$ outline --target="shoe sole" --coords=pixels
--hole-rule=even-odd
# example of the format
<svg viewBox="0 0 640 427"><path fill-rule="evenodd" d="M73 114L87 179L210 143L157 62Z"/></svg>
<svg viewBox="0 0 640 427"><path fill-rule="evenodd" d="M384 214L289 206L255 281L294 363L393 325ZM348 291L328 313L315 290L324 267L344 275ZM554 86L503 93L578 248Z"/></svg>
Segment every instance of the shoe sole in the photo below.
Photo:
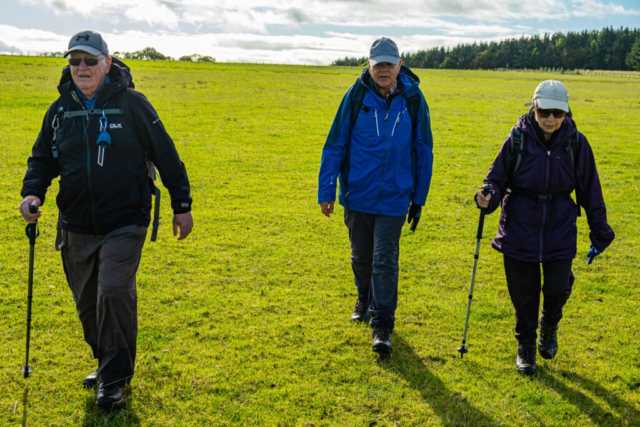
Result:
<svg viewBox="0 0 640 427"><path fill-rule="evenodd" d="M534 368L530 368L520 369L516 368L519 373L523 376L530 376L535 374L536 373L536 369Z"/></svg>
<svg viewBox="0 0 640 427"><path fill-rule="evenodd" d="M118 401L113 401L105 402L97 400L96 403L98 407L105 409L116 409L121 407L124 406L124 398L123 398Z"/></svg>
<svg viewBox="0 0 640 427"><path fill-rule="evenodd" d="M378 345L376 345L372 346L372 350L377 353L382 354L391 354L392 352L392 348L388 346L380 344Z"/></svg>
<svg viewBox="0 0 640 427"><path fill-rule="evenodd" d="M539 348L538 347L538 352L543 359L549 360L554 359L555 355L557 354L557 350L542 350Z"/></svg>
<svg viewBox="0 0 640 427"><path fill-rule="evenodd" d="M83 380L82 384L83 384L84 387L88 389L95 388L98 384L98 383L97 379L92 381L90 380Z"/></svg>

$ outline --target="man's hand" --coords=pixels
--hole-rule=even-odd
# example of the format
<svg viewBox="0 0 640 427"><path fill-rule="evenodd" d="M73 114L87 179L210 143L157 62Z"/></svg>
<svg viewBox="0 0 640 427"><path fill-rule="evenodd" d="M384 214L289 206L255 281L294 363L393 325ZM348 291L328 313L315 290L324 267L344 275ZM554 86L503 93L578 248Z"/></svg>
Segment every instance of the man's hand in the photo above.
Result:
<svg viewBox="0 0 640 427"><path fill-rule="evenodd" d="M191 233L194 223L193 217L191 211L186 213L180 214L174 214L173 221L173 233L175 237L178 233L178 228L180 232L179 240L183 240Z"/></svg>
<svg viewBox="0 0 640 427"><path fill-rule="evenodd" d="M334 201L330 201L332 202L326 202L320 203L322 213L328 217L330 217L330 214L333 213L334 209Z"/></svg>
<svg viewBox="0 0 640 427"><path fill-rule="evenodd" d="M485 196L483 193L483 189L480 189L476 194L476 202L479 208L488 208L491 198L491 194L489 194Z"/></svg>
<svg viewBox="0 0 640 427"><path fill-rule="evenodd" d="M420 220L422 206L412 203L411 204L407 220L407 223L412 224L410 228L411 231L414 232Z"/></svg>
<svg viewBox="0 0 640 427"><path fill-rule="evenodd" d="M41 200L36 196L31 195L24 198L24 199L21 203L19 208L20 212L23 217L27 222L32 224L36 222L41 216L41 212L39 209L36 214L30 213L29 208L31 205L35 205L37 207L41 206Z"/></svg>

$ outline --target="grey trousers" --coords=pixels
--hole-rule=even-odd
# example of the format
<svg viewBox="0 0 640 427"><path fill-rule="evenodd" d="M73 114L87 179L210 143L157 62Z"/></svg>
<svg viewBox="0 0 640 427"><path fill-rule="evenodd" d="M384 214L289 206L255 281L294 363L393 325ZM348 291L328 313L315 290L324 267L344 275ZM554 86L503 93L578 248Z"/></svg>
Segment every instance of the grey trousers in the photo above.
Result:
<svg viewBox="0 0 640 427"><path fill-rule="evenodd" d="M399 261L399 241L405 220L405 216L387 216L364 213L344 209L344 220L349 232L351 247L351 262L359 299L369 302L369 310L371 314L371 319L370 323L374 331L393 331L397 304Z"/></svg>
<svg viewBox="0 0 640 427"><path fill-rule="evenodd" d="M133 225L120 228L102 236L73 233L63 229L61 251L64 268L82 326L85 340L92 350L94 358L98 359L98 369L100 381L106 384L115 383L121 385L128 383L134 374L137 332L137 309L136 276L148 227Z"/></svg>

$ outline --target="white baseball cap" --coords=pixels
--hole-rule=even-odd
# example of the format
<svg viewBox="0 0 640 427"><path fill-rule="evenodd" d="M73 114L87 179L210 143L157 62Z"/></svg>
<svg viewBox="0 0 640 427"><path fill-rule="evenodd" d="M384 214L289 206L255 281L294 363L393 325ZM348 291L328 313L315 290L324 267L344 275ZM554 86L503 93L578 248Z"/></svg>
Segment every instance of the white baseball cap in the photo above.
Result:
<svg viewBox="0 0 640 427"><path fill-rule="evenodd" d="M539 84L535 90L532 102L525 104L525 106L530 106L534 101L539 108L544 109L558 109L569 113L569 94L565 85L557 80L546 80Z"/></svg>

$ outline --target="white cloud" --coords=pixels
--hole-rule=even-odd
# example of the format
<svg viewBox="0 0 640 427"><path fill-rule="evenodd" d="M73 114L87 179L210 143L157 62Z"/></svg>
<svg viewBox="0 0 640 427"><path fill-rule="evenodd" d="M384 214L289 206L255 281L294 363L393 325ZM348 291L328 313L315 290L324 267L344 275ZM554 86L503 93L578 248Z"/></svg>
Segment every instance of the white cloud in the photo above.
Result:
<svg viewBox="0 0 640 427"><path fill-rule="evenodd" d="M600 17L619 14L620 15L640 15L640 11L638 10L626 9L622 6L615 5L611 3L606 4L606 5L599 1L595 0L574 0L573 2L574 16L579 17Z"/></svg>
<svg viewBox="0 0 640 427"><path fill-rule="evenodd" d="M542 33L542 28L557 27L553 22L619 14L640 14L640 12L597 0L570 0L566 3L555 0L537 0L533 2L517 0L439 0L419 1L393 0L271 0L269 4L262 0L243 0L239 2L203 0L135 0L126 0L18 0L26 4L34 4L58 14L80 15L83 28L91 28L91 22L110 23L116 27L108 33L103 33L112 51L133 51L152 46L165 54L177 57L187 54L211 55L221 60L230 60L327 64L338 57L367 55L371 41L389 31L403 52L436 47L502 39ZM63 51L71 34L60 35L50 32L23 30L5 25L5 33L0 32L0 40L4 45L31 51ZM279 32L313 33L315 35L273 35L274 27ZM335 31L316 32L328 28Z"/></svg>
<svg viewBox="0 0 640 427"><path fill-rule="evenodd" d="M0 41L7 45L12 46L24 52L62 52L66 50L71 35L61 35L47 31L35 29L22 29L12 26L0 24Z"/></svg>
<svg viewBox="0 0 640 427"><path fill-rule="evenodd" d="M123 13L127 18L134 22L145 22L151 25L159 25L174 29L177 29L179 20L178 16L165 5L153 5L148 2L142 2L127 10Z"/></svg>
<svg viewBox="0 0 640 427"><path fill-rule="evenodd" d="M464 17L475 23L501 23L508 26L510 22L526 22L528 26L531 19L565 20L571 17L599 17L616 14L636 14L640 12L597 0L573 0L564 3L557 0L537 0L533 2L517 0L434 0L409 3L405 0L375 0L353 1L327 0L271 0L266 7L264 0L244 0L240 2L201 0L138 0L132 5L130 0L38 0L19 0L24 3L35 4L52 9L56 14L75 13L89 19L102 20L111 15L121 16L132 22L146 22L151 25L175 30L179 24L193 24L197 26L208 26L220 31L242 33L246 32L267 33L268 26L279 25L296 28L301 25L314 24L358 27L439 28L446 29L452 25L447 19ZM475 27L483 27L487 34L495 25L484 26L475 24L451 34L470 34Z"/></svg>

